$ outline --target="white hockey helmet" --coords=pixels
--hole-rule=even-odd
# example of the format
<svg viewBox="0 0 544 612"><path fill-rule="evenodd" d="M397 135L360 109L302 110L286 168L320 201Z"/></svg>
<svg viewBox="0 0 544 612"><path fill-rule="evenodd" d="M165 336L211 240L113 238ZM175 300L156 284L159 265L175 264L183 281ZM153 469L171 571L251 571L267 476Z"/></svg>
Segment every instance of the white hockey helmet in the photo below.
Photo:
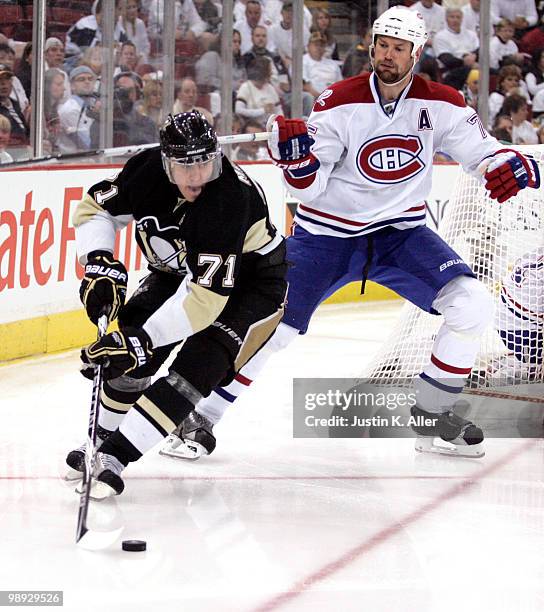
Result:
<svg viewBox="0 0 544 612"><path fill-rule="evenodd" d="M416 54L419 49L423 48L427 40L428 36L424 19L419 12L411 10L403 6L394 6L387 10L375 20L372 30L372 46L374 46L377 36L380 35L392 37L411 42L413 46L411 56L415 58Z"/></svg>

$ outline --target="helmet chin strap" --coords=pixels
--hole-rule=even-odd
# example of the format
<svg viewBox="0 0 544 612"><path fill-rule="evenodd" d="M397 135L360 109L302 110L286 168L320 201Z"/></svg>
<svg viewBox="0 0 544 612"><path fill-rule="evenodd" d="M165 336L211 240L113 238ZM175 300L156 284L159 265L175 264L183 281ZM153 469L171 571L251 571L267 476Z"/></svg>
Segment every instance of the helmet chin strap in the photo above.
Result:
<svg viewBox="0 0 544 612"><path fill-rule="evenodd" d="M412 74L412 69L411 69L406 73L407 74L397 81L393 83L387 83L382 80L376 71L376 77L383 86L388 87L392 87L397 86L401 84L406 80L410 78Z"/></svg>

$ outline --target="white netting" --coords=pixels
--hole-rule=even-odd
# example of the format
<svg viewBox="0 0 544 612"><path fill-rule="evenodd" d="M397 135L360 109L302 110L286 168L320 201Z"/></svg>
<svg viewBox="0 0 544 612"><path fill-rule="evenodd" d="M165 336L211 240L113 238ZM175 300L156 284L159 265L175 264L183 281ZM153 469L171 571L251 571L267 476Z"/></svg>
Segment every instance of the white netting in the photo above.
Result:
<svg viewBox="0 0 544 612"><path fill-rule="evenodd" d="M488 198L484 187L472 176L460 172L445 217L440 226L439 233L472 268L477 276L495 297L496 313L483 337L470 384L473 388L531 382L544 382L544 369L542 365L542 351L544 319L544 202L543 189L524 189L517 196L502 204ZM377 381L411 378L419 374L429 358L436 333L443 317L430 315L410 304L405 304L395 328L364 376ZM523 154L532 154L539 164L541 175L544 176L544 146L519 147Z"/></svg>

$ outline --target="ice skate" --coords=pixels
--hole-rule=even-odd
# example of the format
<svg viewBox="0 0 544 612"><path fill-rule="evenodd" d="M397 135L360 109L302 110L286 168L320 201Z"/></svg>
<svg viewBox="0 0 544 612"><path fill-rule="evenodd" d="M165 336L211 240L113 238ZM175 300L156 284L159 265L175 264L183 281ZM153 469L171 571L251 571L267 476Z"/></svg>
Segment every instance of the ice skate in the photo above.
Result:
<svg viewBox="0 0 544 612"><path fill-rule="evenodd" d="M125 467L115 456L99 452L96 455L93 475L90 493L90 497L95 500L102 500L106 498L121 494L124 489L124 483L121 477L121 473Z"/></svg>
<svg viewBox="0 0 544 612"><path fill-rule="evenodd" d="M79 447L69 452L65 460L68 468L63 478L67 481L76 481L83 478L85 466L85 460L86 442ZM99 426L97 428L96 445L96 449L99 449L102 444L109 436L111 432Z"/></svg>
<svg viewBox="0 0 544 612"><path fill-rule="evenodd" d="M411 409L411 425L417 436L415 447L417 451L433 453L460 457L479 458L484 456L483 441L483 435L482 430L471 422L450 411L440 414L425 411L414 405Z"/></svg>
<svg viewBox="0 0 544 612"><path fill-rule="evenodd" d="M196 411L192 411L175 431L168 436L162 449L159 451L161 455L190 460L196 460L205 455L211 454L215 448L216 444L216 440L212 432L213 424L205 417L201 415Z"/></svg>

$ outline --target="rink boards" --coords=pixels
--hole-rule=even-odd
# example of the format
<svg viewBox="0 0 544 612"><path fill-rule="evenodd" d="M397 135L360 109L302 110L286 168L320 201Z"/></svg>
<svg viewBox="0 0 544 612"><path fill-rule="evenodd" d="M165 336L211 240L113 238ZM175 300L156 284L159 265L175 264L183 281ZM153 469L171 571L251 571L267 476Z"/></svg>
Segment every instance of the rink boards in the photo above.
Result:
<svg viewBox="0 0 544 612"><path fill-rule="evenodd" d="M78 292L83 270L76 258L75 235L71 220L72 212L88 187L107 176L114 176L122 166L118 165L84 165L56 166L12 170L3 173L4 205L0 212L0 362L36 354L59 351L81 345L94 337L95 329L87 320L81 308ZM295 203L285 190L279 170L267 162L243 163L248 174L259 182L265 191L273 223L288 234ZM428 200L428 224L435 229L444 215L458 170L455 164L440 164L435 166L433 176L433 189ZM133 228L131 224L117 235L116 255L129 269L129 293L145 270L145 263L133 237ZM395 298L392 292L370 283L365 292L365 300ZM354 284L339 291L330 301L350 301L359 298L360 286Z"/></svg>

